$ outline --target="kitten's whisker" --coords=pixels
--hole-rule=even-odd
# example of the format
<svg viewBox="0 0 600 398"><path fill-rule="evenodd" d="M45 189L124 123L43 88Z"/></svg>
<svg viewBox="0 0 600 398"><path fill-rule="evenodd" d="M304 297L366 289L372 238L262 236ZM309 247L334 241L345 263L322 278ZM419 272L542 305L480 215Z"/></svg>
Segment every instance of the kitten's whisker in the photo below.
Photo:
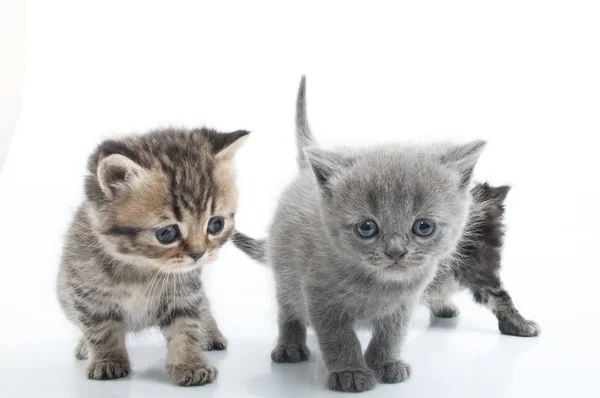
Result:
<svg viewBox="0 0 600 398"><path fill-rule="evenodd" d="M147 313L150 309L150 305L151 301L150 299L153 295L156 287L158 286L158 282L160 278L161 276L162 278L162 272L165 266L163 264L155 274L152 279L150 285L151 285L150 290L148 293L148 299L145 304L144 308L144 312ZM142 295L143 299L144 295Z"/></svg>
<svg viewBox="0 0 600 398"><path fill-rule="evenodd" d="M154 280L161 271L162 267L161 267L154 273L143 294L141 295L141 299L143 299L148 291L149 288L152 284Z"/></svg>

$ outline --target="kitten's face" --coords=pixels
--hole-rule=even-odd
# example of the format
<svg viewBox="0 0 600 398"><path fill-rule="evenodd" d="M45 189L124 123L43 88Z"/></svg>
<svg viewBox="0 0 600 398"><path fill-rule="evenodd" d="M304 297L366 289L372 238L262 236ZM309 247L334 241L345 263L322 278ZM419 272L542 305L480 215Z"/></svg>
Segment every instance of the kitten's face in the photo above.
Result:
<svg viewBox="0 0 600 398"><path fill-rule="evenodd" d="M440 155L440 148L408 148L403 150L385 149L340 158L342 167L321 175L322 199L324 219L331 235L339 249L357 259L366 267L379 273L386 278L405 279L416 273L424 273L424 266L431 266L454 249L461 235L467 218L470 197L467 187L474 160L470 169L462 171L448 165ZM314 166L314 158L309 154L309 158Z"/></svg>
<svg viewBox="0 0 600 398"><path fill-rule="evenodd" d="M97 179L105 197L104 203L95 211L92 217L101 241L108 252L121 261L166 272L184 272L192 270L217 258L220 248L234 231L234 216L237 205L237 193L231 161L232 152L222 157L199 145L200 150L187 153L179 152L172 158L158 156L149 167L142 167L128 157L120 154L113 154L103 158L98 165ZM175 139L186 141L184 137L177 136Z"/></svg>

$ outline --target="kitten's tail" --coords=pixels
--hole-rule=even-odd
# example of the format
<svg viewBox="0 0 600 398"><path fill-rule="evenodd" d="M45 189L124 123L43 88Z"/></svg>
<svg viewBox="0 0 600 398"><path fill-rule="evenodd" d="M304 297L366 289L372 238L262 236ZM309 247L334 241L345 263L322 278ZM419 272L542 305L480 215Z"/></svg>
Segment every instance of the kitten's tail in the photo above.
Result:
<svg viewBox="0 0 600 398"><path fill-rule="evenodd" d="M301 169L308 166L308 162L304 153L304 149L316 145L316 141L310 129L307 117L306 96L306 77L304 74L301 79L297 95L296 112L296 127L297 149L297 160Z"/></svg>
<svg viewBox="0 0 600 398"><path fill-rule="evenodd" d="M260 240L254 239L240 232L236 231L233 236L232 240L235 246L245 253L247 255L256 261L261 263L266 264L266 252L265 250L266 240Z"/></svg>

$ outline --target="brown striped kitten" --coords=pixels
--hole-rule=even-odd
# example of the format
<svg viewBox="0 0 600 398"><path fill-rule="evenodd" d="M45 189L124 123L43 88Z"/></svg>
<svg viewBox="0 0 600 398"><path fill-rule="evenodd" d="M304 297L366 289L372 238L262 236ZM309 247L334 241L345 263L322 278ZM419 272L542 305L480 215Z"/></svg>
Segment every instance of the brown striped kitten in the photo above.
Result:
<svg viewBox="0 0 600 398"><path fill-rule="evenodd" d="M202 267L216 259L220 248L233 232L237 198L232 158L249 133L244 131L222 134L208 129L186 130L167 129L103 142L89 158L84 200L69 228L57 282L58 299L67 317L81 329L82 337L76 348L77 359L88 359L87 376L91 379L113 379L127 376L131 370L125 343L125 334L155 326L160 328L167 341L166 370L175 383L182 385L200 385L214 381L218 371L204 359L203 350L225 349L227 341L220 331L212 314L200 277Z"/></svg>

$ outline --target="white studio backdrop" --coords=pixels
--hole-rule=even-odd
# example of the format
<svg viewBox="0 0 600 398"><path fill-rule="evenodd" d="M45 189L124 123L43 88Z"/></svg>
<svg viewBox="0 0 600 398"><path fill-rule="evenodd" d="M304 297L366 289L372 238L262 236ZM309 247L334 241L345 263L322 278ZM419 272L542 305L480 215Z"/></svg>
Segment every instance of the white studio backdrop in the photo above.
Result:
<svg viewBox="0 0 600 398"><path fill-rule="evenodd" d="M324 146L379 144L383 142L486 139L489 143L476 170L476 179L515 186L508 199L508 232L503 277L520 310L541 324L544 333L537 344L541 363L569 362L571 353L565 339L577 339L585 350L597 350L596 288L600 274L595 250L598 239L598 135L600 131L600 3L592 1L321 2L75 1L27 1L26 7L25 74L21 113L0 179L0 267L0 297L4 303L1 332L2 351L34 339L51 343L76 336L55 302L54 285L63 237L68 221L82 198L82 181L87 156L102 138L164 126L210 126L222 131L247 129L253 132L237 158L240 199L236 225L253 236L264 236L279 194L295 173L294 105L297 86L303 73L308 79L308 114L314 133ZM217 315L227 331L242 327L274 336L275 309L270 273L227 246L220 262L208 269L209 289ZM494 331L495 323L483 310L472 310L486 323L474 325ZM547 352L543 339L560 329Z"/></svg>

